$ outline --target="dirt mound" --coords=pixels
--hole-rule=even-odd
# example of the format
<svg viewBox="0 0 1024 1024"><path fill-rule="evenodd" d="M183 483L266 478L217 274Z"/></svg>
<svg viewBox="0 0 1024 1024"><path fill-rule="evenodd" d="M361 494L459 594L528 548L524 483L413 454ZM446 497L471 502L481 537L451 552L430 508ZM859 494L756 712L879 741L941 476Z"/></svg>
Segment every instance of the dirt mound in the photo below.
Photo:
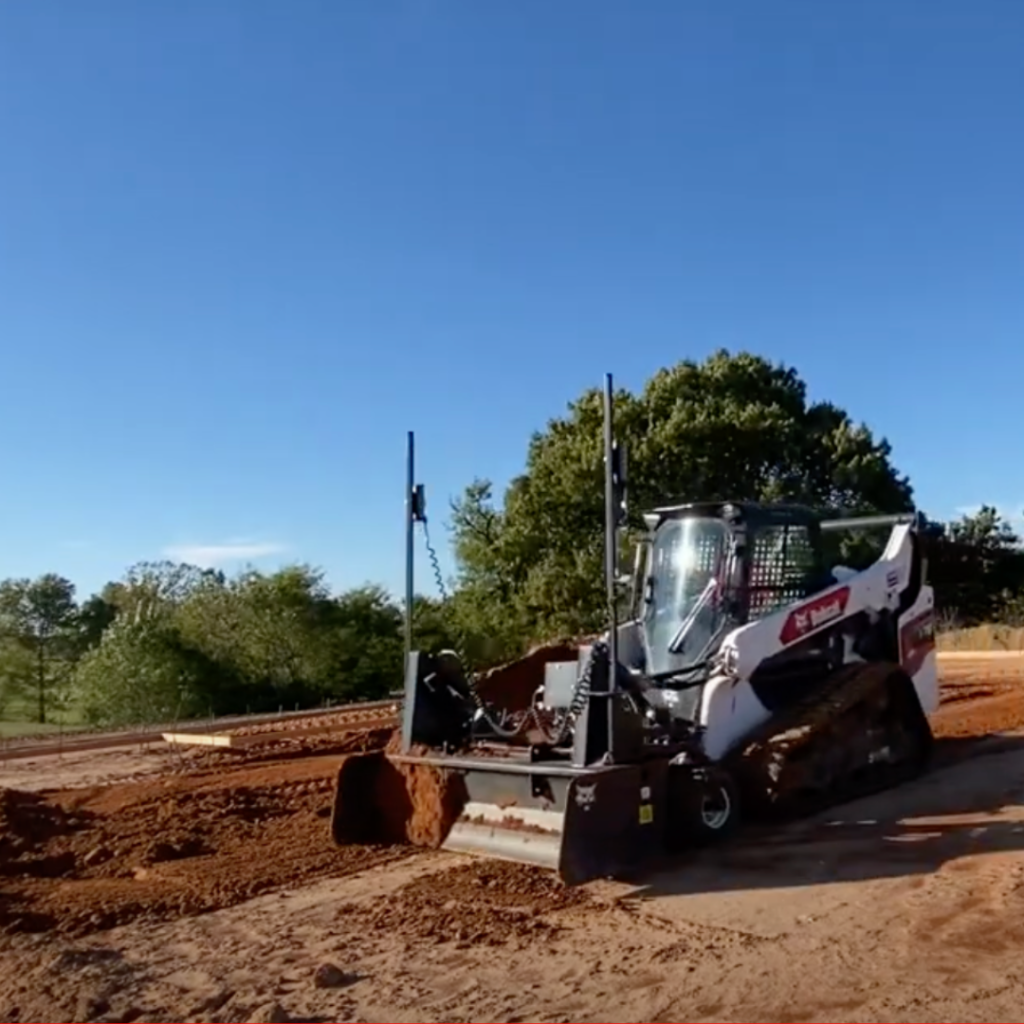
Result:
<svg viewBox="0 0 1024 1024"><path fill-rule="evenodd" d="M442 943L501 945L515 939L531 939L555 935L562 926L549 916L572 909L600 906L586 891L566 887L551 873L532 866L499 861L481 861L430 874L406 884L387 897L369 906L350 904L340 910L349 925L354 921L372 931L383 931L406 938Z"/></svg>
<svg viewBox="0 0 1024 1024"><path fill-rule="evenodd" d="M544 681L545 665L555 661L576 661L581 647L593 642L597 637L591 636L550 642L535 647L521 658L483 673L476 679L476 689L485 700L508 710L521 710L530 706L534 693Z"/></svg>
<svg viewBox="0 0 1024 1024"><path fill-rule="evenodd" d="M375 702L374 706L367 707L356 704L341 707L335 711L326 713L322 712L308 715L302 714L286 720L277 720L250 725L237 726L229 730L234 736L257 736L261 734L302 733L329 730L337 734L349 731L364 731L383 721L393 721L399 710L399 701L386 702Z"/></svg>
<svg viewBox="0 0 1024 1024"><path fill-rule="evenodd" d="M170 770L174 774L191 775L204 770L222 771L227 766L257 765L262 762L276 762L288 759L304 759L314 754L320 755L356 753L383 748L394 733L394 725L390 723L337 734L328 734L312 736L276 737L255 745L237 748L194 748L183 755L178 765Z"/></svg>
<svg viewBox="0 0 1024 1024"><path fill-rule="evenodd" d="M7 931L53 931L78 936L137 919L157 920L221 908L281 887L354 872L411 854L411 849L376 845L338 849L330 839L328 819L339 758L330 755L269 761L242 757L242 763L214 764L187 775L165 775L133 783L35 795L6 790L0 797L0 867L3 873L0 928Z"/></svg>
<svg viewBox="0 0 1024 1024"><path fill-rule="evenodd" d="M77 820L62 809L49 803L37 794L13 789L1 789L0 794L0 862L16 857L28 850L36 849L53 837L67 834L78 824Z"/></svg>
<svg viewBox="0 0 1024 1024"><path fill-rule="evenodd" d="M968 681L943 685L941 705L931 718L934 734L941 739L953 738L966 739L1024 728L1024 684L1017 683Z"/></svg>

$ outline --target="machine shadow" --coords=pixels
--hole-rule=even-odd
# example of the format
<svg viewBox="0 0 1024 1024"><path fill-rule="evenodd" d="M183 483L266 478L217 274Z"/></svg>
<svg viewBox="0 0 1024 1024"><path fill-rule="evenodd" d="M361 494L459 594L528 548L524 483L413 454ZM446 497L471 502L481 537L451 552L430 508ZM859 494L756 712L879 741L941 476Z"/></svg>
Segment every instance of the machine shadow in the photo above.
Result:
<svg viewBox="0 0 1024 1024"><path fill-rule="evenodd" d="M834 808L817 816L772 825L750 824L724 844L662 861L644 874L621 880L636 887L630 896L647 897L782 888L925 875L963 856L1024 850L1024 735L938 741L933 769L914 782Z"/></svg>

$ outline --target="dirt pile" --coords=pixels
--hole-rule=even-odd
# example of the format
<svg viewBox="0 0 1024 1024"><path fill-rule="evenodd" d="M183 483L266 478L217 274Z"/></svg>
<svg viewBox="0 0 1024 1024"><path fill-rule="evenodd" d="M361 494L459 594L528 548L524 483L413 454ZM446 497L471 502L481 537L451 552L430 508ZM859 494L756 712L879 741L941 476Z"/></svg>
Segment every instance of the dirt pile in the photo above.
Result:
<svg viewBox="0 0 1024 1024"><path fill-rule="evenodd" d="M406 939L463 945L502 945L512 940L552 936L562 929L556 915L572 909L598 909L601 905L583 890L567 888L551 873L532 866L499 861L481 861L436 872L406 884L389 896L369 906L349 904L339 910L345 924L401 936Z"/></svg>
<svg viewBox="0 0 1024 1024"><path fill-rule="evenodd" d="M370 726L342 734L329 734L314 736L276 737L254 746L236 748L192 749L169 771L178 775L192 775L205 770L220 771L229 766L254 765L265 762L307 758L312 755L347 754L381 749L388 743L394 731L393 724Z"/></svg>
<svg viewBox="0 0 1024 1024"><path fill-rule="evenodd" d="M259 760L87 790L65 790L39 795L6 791L0 798L0 890L0 928L7 931L53 931L78 936L136 919L157 920L222 908L280 887L349 874L411 854L409 848L366 846L338 849L331 841L328 824L338 757L310 756L303 759Z"/></svg>
<svg viewBox="0 0 1024 1024"><path fill-rule="evenodd" d="M56 836L65 835L78 825L77 820L58 806L54 806L38 795L13 789L1 789L0 794L0 864L16 858L29 851L34 851Z"/></svg>
<svg viewBox="0 0 1024 1024"><path fill-rule="evenodd" d="M483 673L476 678L476 689L485 700L510 711L521 710L529 707L537 689L544 681L546 663L561 661L577 661L581 647L596 640L596 635L552 642L537 646L521 658Z"/></svg>

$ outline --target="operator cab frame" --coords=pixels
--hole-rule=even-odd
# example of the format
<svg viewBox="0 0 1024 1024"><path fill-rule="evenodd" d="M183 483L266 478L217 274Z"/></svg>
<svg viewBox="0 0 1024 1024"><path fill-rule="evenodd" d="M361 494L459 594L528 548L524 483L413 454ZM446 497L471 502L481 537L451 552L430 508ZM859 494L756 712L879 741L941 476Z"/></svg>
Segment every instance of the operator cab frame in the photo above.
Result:
<svg viewBox="0 0 1024 1024"><path fill-rule="evenodd" d="M643 514L648 529L637 562L632 612L641 629L648 676L656 678L701 670L726 632L802 599L834 582L824 563L820 514L799 504L766 504L738 501L705 501L661 506Z"/></svg>

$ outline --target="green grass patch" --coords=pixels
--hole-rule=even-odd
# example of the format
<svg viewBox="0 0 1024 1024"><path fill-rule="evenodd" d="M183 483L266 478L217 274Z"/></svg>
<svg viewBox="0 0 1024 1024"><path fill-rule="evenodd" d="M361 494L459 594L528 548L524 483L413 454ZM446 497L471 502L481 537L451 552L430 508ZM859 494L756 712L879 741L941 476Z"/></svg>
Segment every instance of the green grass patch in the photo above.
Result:
<svg viewBox="0 0 1024 1024"><path fill-rule="evenodd" d="M50 735L60 733L62 726L58 723L48 723L42 724L35 722L0 720L0 737L11 738L23 736ZM63 731L70 731L70 727L64 727Z"/></svg>
<svg viewBox="0 0 1024 1024"><path fill-rule="evenodd" d="M0 738L13 738L23 736L41 736L80 731L87 727L75 709L54 709L47 714L47 723L36 722L37 714L33 701L24 698L16 699L7 703L0 715Z"/></svg>

